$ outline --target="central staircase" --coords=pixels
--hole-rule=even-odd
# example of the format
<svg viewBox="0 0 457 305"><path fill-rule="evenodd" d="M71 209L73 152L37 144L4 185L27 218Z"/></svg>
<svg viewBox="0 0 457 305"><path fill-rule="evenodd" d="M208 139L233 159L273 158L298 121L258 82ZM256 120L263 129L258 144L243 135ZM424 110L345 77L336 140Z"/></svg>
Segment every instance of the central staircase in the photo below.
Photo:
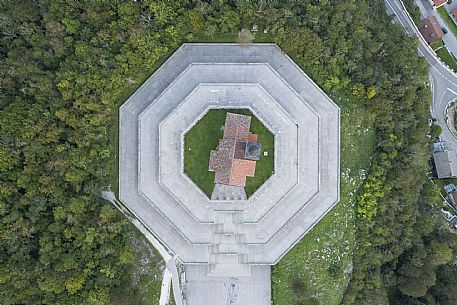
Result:
<svg viewBox="0 0 457 305"><path fill-rule="evenodd" d="M212 238L211 245L209 249L209 267L208 276L229 276L233 277L250 276L251 272L250 266L247 262L247 255L245 241L245 236L243 233L243 211L215 211L215 220L212 226Z"/></svg>

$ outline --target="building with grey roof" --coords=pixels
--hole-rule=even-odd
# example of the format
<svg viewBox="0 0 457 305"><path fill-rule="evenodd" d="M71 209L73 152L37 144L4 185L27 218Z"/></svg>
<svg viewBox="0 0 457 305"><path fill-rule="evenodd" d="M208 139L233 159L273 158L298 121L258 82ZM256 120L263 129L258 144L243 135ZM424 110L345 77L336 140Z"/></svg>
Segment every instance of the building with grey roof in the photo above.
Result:
<svg viewBox="0 0 457 305"><path fill-rule="evenodd" d="M457 154L455 149L451 148L447 142L441 141L433 144L433 158L436 171L438 178L450 178L457 177Z"/></svg>

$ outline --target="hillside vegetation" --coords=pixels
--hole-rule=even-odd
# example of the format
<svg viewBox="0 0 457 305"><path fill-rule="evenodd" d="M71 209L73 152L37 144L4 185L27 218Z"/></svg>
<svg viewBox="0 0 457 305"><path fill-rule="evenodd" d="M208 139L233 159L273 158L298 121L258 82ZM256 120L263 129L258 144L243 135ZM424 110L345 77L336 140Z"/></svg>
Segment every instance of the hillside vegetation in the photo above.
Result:
<svg viewBox="0 0 457 305"><path fill-rule="evenodd" d="M152 300L131 297L119 296L119 287L130 287L138 276L150 269L150 285L158 285L156 268L140 269L136 252L147 251L135 246L133 229L110 204L99 199L100 190L117 185L117 121L119 105L184 41L237 41L240 29L250 29L255 21L260 30L253 38L244 31L239 39L245 44L251 40L276 42L341 107L343 115L342 161L342 202L307 236L273 270L273 295L277 304L339 304L457 304L456 267L450 263L457 247L455 237L438 219L437 192L427 179L429 152L428 124L430 95L425 60L417 58L417 41L406 36L400 27L391 23L382 0L229 1L128 1L0 0L0 304L149 304ZM340 240L347 243L331 253L342 260L323 258ZM341 231L341 239L334 239L335 228ZM157 295L152 290L138 295Z"/></svg>

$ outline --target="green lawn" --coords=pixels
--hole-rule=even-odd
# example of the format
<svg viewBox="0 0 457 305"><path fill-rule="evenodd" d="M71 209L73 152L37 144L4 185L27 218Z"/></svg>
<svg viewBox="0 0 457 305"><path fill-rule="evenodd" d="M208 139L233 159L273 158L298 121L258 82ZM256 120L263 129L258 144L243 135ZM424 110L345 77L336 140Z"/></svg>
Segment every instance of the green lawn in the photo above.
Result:
<svg viewBox="0 0 457 305"><path fill-rule="evenodd" d="M445 46L444 45L442 38L439 38L438 40L430 44L430 46L433 50L437 51L436 50L441 48Z"/></svg>
<svg viewBox="0 0 457 305"><path fill-rule="evenodd" d="M436 51L436 53L440 59L452 69L452 70L457 71L457 62L455 58L449 52L445 47L442 48Z"/></svg>
<svg viewBox="0 0 457 305"><path fill-rule="evenodd" d="M443 6L437 9L437 10L440 15L445 23L446 23L449 29L452 33L454 35L457 37L457 26L453 19L454 18L450 16L446 9Z"/></svg>
<svg viewBox="0 0 457 305"><path fill-rule="evenodd" d="M202 33L198 33L200 34L194 34L189 42L208 43L233 43L237 41L238 34L236 33L216 33L208 37L208 36Z"/></svg>
<svg viewBox="0 0 457 305"><path fill-rule="evenodd" d="M365 172L370 166L370 160L376 146L375 131L365 124L366 112L356 106L336 97L332 97L341 108L341 201L296 245L272 270L272 290L274 305L309 305L313 304L330 305L336 305L340 303L344 291L350 277L346 272L351 266L354 241L354 208L356 193L365 176Z"/></svg>
<svg viewBox="0 0 457 305"><path fill-rule="evenodd" d="M210 37L200 34L193 35L191 42L199 42L220 43L226 42L229 43L236 43L238 40L238 33L228 33L226 34L218 33ZM274 36L270 32L262 33L265 27L263 24L259 24L259 30L255 33L253 43L274 43ZM245 27L246 29L250 29L250 25Z"/></svg>
<svg viewBox="0 0 457 305"><path fill-rule="evenodd" d="M248 109L212 109L185 135L184 146L184 171L200 188L209 198L214 188L214 173L208 170L210 151L215 149L223 136L223 132L221 128L225 122L225 117L227 112L243 114L252 116L250 132L258 134L258 142L262 144L262 151L268 152L268 156L262 155L260 159L257 163L254 177L247 177L245 190L248 197L252 195L271 175L274 170L274 136Z"/></svg>
<svg viewBox="0 0 457 305"><path fill-rule="evenodd" d="M258 22L258 30L255 34L254 43L274 43L274 35L270 32L264 33L264 29L268 29L264 23L262 22Z"/></svg>

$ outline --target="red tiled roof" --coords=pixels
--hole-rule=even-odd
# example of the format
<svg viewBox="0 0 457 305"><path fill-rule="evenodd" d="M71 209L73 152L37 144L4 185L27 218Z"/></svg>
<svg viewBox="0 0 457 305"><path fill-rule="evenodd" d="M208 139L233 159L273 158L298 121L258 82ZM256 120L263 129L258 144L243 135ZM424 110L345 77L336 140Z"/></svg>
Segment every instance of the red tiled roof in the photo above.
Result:
<svg viewBox="0 0 457 305"><path fill-rule="evenodd" d="M209 170L215 172L215 183L227 185L244 187L247 176L253 177L255 172L256 161L245 159L246 142L256 142L258 136L249 132L251 117L232 113L227 113L223 139L219 140L219 144L216 150L212 150L210 154Z"/></svg>
<svg viewBox="0 0 457 305"><path fill-rule="evenodd" d="M424 20L422 25L419 29L424 38L428 43L432 43L444 35L444 34L436 18L437 17L432 16Z"/></svg>
<svg viewBox="0 0 457 305"><path fill-rule="evenodd" d="M255 171L256 161L250 160L237 159L233 159L230 178L229 185L238 186L245 186L246 178L246 176L254 177Z"/></svg>
<svg viewBox="0 0 457 305"><path fill-rule="evenodd" d="M257 142L258 135L257 134L253 134L251 132L248 136L248 142Z"/></svg>
<svg viewBox="0 0 457 305"><path fill-rule="evenodd" d="M229 182L230 178L231 169L234 153L236 141L232 140L221 139L218 146L216 150L212 150L210 153L209 170L215 172L215 179L216 183L226 184Z"/></svg>

